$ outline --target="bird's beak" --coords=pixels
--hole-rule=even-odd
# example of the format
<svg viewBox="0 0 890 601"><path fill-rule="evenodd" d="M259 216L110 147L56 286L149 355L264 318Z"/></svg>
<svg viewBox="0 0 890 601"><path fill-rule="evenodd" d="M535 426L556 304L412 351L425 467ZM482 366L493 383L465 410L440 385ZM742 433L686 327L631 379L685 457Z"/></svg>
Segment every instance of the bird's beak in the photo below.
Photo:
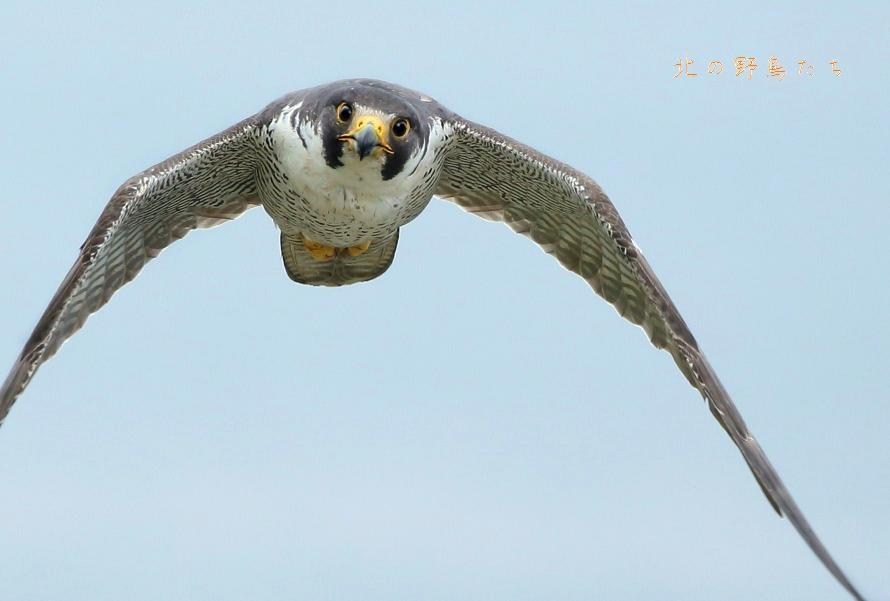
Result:
<svg viewBox="0 0 890 601"><path fill-rule="evenodd" d="M358 153L360 160L371 154L377 148L388 154L393 154L392 148L387 144L388 134L388 128L381 119L373 115L365 115L356 118L354 127L345 134L338 136L338 140L346 142L351 141L354 145L354 149Z"/></svg>

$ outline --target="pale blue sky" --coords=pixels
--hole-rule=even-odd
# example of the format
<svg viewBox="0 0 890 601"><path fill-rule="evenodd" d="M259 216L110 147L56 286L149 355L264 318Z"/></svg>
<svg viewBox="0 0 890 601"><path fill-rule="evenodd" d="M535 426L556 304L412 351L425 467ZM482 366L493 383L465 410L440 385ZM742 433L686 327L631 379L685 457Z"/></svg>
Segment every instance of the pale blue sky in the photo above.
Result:
<svg viewBox="0 0 890 601"><path fill-rule="evenodd" d="M168 249L43 367L0 431L0 591L12 600L301 599L325 600L846 599L787 522L774 515L737 452L669 358L576 278L522 237L435 200L426 213L404 229L394 267L370 284L332 290L297 286L284 273L273 222L259 209L221 228L192 235ZM890 387L887 382L890 294L888 283L888 4L701 4L627 5L541 4L534 8L450 2L436 6L375 2L145 4L124 8L5 2L0 10L0 154L4 184L0 230L0 370L12 363L111 192L127 177L254 112L287 91L355 75L382 78L424 91L459 113L500 130L589 173L607 190L786 483L836 558L869 599L890 599ZM739 54L758 57L752 81L734 77L729 63ZM679 56L695 58L698 78L672 78ZM782 83L765 75L770 53L790 71ZM720 77L703 74L710 59L725 62ZM796 75L800 58L814 64L814 77Z"/></svg>

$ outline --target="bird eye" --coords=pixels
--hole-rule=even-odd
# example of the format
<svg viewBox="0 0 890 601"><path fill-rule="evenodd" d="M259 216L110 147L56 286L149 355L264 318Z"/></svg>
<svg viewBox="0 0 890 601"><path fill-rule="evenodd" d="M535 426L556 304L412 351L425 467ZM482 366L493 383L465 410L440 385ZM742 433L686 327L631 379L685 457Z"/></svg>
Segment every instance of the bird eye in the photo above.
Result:
<svg viewBox="0 0 890 601"><path fill-rule="evenodd" d="M353 110L350 104L345 102L341 102L338 106L336 112L337 118L339 122L344 123L348 122L351 118L353 114Z"/></svg>
<svg viewBox="0 0 890 601"><path fill-rule="evenodd" d="M391 130L394 136L399 139L404 138L410 130L411 126L409 120L405 118L399 118L392 124Z"/></svg>

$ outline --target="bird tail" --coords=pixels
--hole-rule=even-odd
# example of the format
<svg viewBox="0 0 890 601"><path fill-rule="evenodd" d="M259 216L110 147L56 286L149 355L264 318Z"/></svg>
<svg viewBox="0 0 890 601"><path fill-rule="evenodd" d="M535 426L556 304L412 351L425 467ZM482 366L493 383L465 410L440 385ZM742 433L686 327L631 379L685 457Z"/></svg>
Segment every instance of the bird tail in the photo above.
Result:
<svg viewBox="0 0 890 601"><path fill-rule="evenodd" d="M398 229L391 237L378 241L373 241L366 251L356 256L340 249L330 260L319 260L313 257L306 248L301 235L293 235L282 232L280 239L281 249L284 265L289 277L298 283L323 286L341 286L371 280L383 274L392 263L398 242Z"/></svg>

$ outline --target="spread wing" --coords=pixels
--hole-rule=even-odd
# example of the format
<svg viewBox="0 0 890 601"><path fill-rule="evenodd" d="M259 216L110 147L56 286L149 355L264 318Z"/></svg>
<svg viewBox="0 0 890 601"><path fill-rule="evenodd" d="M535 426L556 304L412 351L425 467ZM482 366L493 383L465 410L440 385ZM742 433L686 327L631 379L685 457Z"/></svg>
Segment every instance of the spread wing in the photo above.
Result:
<svg viewBox="0 0 890 601"><path fill-rule="evenodd" d="M773 508L788 519L825 566L856 599L862 598L820 541L748 428L678 311L633 240L611 201L595 182L583 174L493 130L451 115L444 118L453 128L452 140L446 151L443 172L435 193L486 219L504 222L514 230L529 237L571 271L581 276L625 318L643 328L654 345L669 352L688 381L702 394L714 416L737 446Z"/></svg>
<svg viewBox="0 0 890 601"><path fill-rule="evenodd" d="M64 341L81 327L89 315L98 310L122 286L133 278L149 260L158 255L161 250L193 229L212 226L235 217L257 203L254 183L255 151L252 139L256 119L250 118L129 179L114 194L80 249L79 255L42 316L0 389L0 425L41 364L53 355Z"/></svg>

